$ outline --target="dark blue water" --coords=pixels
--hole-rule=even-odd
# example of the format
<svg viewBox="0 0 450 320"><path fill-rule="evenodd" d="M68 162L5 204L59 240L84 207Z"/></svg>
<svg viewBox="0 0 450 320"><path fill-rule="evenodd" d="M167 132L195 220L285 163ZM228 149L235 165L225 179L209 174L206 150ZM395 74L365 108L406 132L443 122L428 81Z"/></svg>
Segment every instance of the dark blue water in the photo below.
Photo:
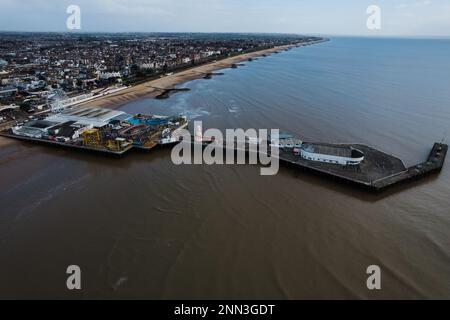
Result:
<svg viewBox="0 0 450 320"><path fill-rule="evenodd" d="M372 195L288 168L282 168L277 176L261 177L258 166L173 166L170 161L170 149L150 154L133 154L123 160L109 159L20 143L0 151L1 199L2 204L0 254L1 296L185 298L450 298L450 172L447 162L440 175L379 195ZM123 106L126 111L169 115L182 112L192 120L203 120L204 127L231 128L277 128L297 134L305 140L335 142L362 142L398 156L408 165L424 161L434 141L450 140L450 40L334 38L330 42L296 49L253 61L240 68L223 70L224 75L189 82L181 86L192 89L187 93L178 93L166 100L142 99ZM75 294L65 291L65 265L80 264L86 278L82 293ZM380 265L382 272L382 291L369 291L366 287L366 267L373 264Z"/></svg>

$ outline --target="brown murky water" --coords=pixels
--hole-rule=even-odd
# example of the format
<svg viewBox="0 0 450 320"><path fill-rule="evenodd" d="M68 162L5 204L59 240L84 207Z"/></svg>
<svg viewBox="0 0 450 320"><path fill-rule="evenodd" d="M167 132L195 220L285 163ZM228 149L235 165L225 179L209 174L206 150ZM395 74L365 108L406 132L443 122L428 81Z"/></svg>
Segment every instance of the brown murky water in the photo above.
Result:
<svg viewBox="0 0 450 320"><path fill-rule="evenodd" d="M206 166L174 166L170 160L170 148L147 154L135 152L120 160L24 143L17 143L0 150L0 298L325 298L450 298L450 170L447 162L441 174L376 196L291 168L281 168L277 176L260 176L257 165ZM376 40L341 38L317 46L298 49L254 61L241 68L225 70L224 75L188 83L191 92L176 95L165 101L143 100L124 106L125 111L164 114L183 112L192 119L203 120L205 127L232 128L278 128L298 134L306 140L338 142L362 142L399 156L408 166L423 161L434 142L446 138L450 127L450 60L450 42L446 40ZM82 272L82 291L74 292L66 290L66 267L72 264L80 265ZM366 288L366 267L373 264L380 265L382 272L382 290L373 292Z"/></svg>

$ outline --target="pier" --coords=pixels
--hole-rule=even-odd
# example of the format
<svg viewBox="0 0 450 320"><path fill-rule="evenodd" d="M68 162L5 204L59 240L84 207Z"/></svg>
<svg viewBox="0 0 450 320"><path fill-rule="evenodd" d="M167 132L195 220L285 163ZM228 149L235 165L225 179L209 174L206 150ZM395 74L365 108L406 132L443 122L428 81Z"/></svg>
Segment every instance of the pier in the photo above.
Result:
<svg viewBox="0 0 450 320"><path fill-rule="evenodd" d="M363 151L365 155L364 160L358 166L346 166L310 161L301 158L286 150L280 149L279 157L280 161L294 166L300 168L309 170L341 180L346 181L369 190L376 191L380 191L388 188L394 185L411 180L420 178L432 173L439 172L443 166L448 148L447 144L435 143L431 150L427 160L420 164L407 168L399 158L365 145L357 144L347 145Z"/></svg>
<svg viewBox="0 0 450 320"><path fill-rule="evenodd" d="M350 158L349 164L345 165L331 160L317 161L305 158L299 154L299 148L283 146L279 147L278 160L283 164L322 175L337 180L350 183L363 189L371 191L381 191L404 182L415 180L440 171L443 167L448 149L448 145L443 143L434 143L427 159L423 162L407 168L399 158L363 144L322 144L306 142L300 142L304 151L310 151L309 146L319 147L323 150L337 150L343 158L348 150L360 158ZM134 148L147 151L152 149L159 144L157 139L149 139L146 143L138 144L131 144L119 149L112 149L103 144L91 145L83 145L80 141L62 142L18 135L9 130L0 132L1 136L37 143L69 148L84 151L88 151L117 156L121 156ZM237 148L237 141L229 147L222 142L212 140L195 142L195 136L190 142L192 146L196 143L200 143L204 147L213 144L218 148L229 149L233 152L254 150L247 141L244 148ZM169 144L176 143L181 140L175 140ZM260 143L269 144L267 140ZM357 163L350 160L358 159ZM270 150L269 146L266 150Z"/></svg>
<svg viewBox="0 0 450 320"><path fill-rule="evenodd" d="M409 167L405 171L372 181L372 188L378 190L385 189L395 184L420 178L433 173L440 172L443 166L446 156L448 149L448 145L441 143L435 143L426 161L422 163Z"/></svg>
<svg viewBox="0 0 450 320"><path fill-rule="evenodd" d="M187 117L175 115L171 117L139 114L131 115L124 112L98 108L68 108L61 111L48 114L39 118L33 119L0 132L1 136L22 140L81 150L121 156L133 148L149 151L158 145L176 142L178 138L171 136L188 125Z"/></svg>
<svg viewBox="0 0 450 320"><path fill-rule="evenodd" d="M134 147L131 145L126 147L121 150L111 150L107 148L103 147L95 147L85 146L78 144L68 143L42 139L41 138L37 138L21 136L16 135L10 132L6 131L7 132L0 132L0 136L24 141L31 142L44 145L49 145L71 149L76 150L87 152L91 152L114 156L122 156Z"/></svg>
<svg viewBox="0 0 450 320"><path fill-rule="evenodd" d="M414 180L419 179L431 174L440 172L444 164L448 148L448 145L443 143L434 143L428 157L425 162L412 166L407 168L401 159L366 145L358 144L325 144L332 147L356 149L364 154L364 159L357 165L345 165L308 160L294 153L293 148L280 147L278 156L280 163L286 165L321 175L331 179L349 183L362 189L373 192L383 191L395 185ZM236 141L233 148L234 152L240 150L248 153L250 149L247 143L244 149L237 147ZM217 143L217 146L225 149L228 147L223 143ZM208 141L203 141L203 147L215 142ZM307 141L302 143L309 144Z"/></svg>

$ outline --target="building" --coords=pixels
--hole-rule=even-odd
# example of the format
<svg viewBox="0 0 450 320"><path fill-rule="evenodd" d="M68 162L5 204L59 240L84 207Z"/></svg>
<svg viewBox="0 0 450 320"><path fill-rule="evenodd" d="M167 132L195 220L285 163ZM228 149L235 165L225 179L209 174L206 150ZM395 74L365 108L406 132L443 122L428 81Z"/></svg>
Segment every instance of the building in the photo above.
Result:
<svg viewBox="0 0 450 320"><path fill-rule="evenodd" d="M94 98L94 94L92 93L86 93L88 94L83 94L71 97L64 99L56 99L52 97L55 101L51 103L50 104L50 105L53 110L64 109L76 104L79 104L83 102L88 101Z"/></svg>
<svg viewBox="0 0 450 320"><path fill-rule="evenodd" d="M54 137L56 140L64 142L70 140L79 138L82 133L89 129L105 127L115 120L124 121L132 116L121 111L97 108L68 108L59 113L49 115L43 120L34 120L26 122L20 126L16 126L12 128L13 133L17 135L35 138Z"/></svg>
<svg viewBox="0 0 450 320"><path fill-rule="evenodd" d="M112 78L117 78L121 77L121 73L119 72L100 72L98 76L100 80L106 80Z"/></svg>
<svg viewBox="0 0 450 320"><path fill-rule="evenodd" d="M363 152L359 150L352 147L341 145L322 144L314 143L303 143L300 148L300 156L305 159L313 161L335 164L346 165L358 165L364 160L364 156Z"/></svg>
<svg viewBox="0 0 450 320"><path fill-rule="evenodd" d="M18 90L17 88L0 88L0 97L7 97L11 96L15 93L19 91Z"/></svg>
<svg viewBox="0 0 450 320"><path fill-rule="evenodd" d="M277 139L270 138L270 142L271 146L279 148L298 148L302 145L302 141L299 139L295 138L291 135L290 134L280 133Z"/></svg>
<svg viewBox="0 0 450 320"><path fill-rule="evenodd" d="M78 124L85 125L92 125L92 127L99 128L104 127L114 120L123 120L133 117L125 112L120 111L107 109L97 108L91 107L93 108L71 108L65 109L59 113L51 115L46 120L59 123L64 123L69 121L73 121Z"/></svg>
<svg viewBox="0 0 450 320"><path fill-rule="evenodd" d="M19 106L15 104L12 104L8 105L0 105L0 112L7 110L13 110L19 108Z"/></svg>
<svg viewBox="0 0 450 320"><path fill-rule="evenodd" d="M13 133L17 135L34 138L41 138L46 135L47 135L50 129L55 126L60 125L60 123L46 120L34 120L25 123L21 126L17 126L12 128Z"/></svg>

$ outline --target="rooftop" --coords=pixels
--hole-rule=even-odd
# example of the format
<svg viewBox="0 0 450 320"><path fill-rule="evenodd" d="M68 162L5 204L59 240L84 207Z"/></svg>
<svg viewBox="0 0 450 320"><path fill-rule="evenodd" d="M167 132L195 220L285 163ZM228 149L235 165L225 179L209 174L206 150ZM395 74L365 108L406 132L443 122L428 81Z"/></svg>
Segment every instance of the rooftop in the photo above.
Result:
<svg viewBox="0 0 450 320"><path fill-rule="evenodd" d="M335 156L351 158L352 157L356 157L363 156L362 152L357 152L357 150L351 147L342 145L343 146L337 145L313 143L302 143L302 149L308 152L319 154ZM355 150L356 152L358 154L355 154Z"/></svg>
<svg viewBox="0 0 450 320"><path fill-rule="evenodd" d="M32 120L34 121L30 121L24 124L24 127L42 129L49 128L51 127L59 124L59 122L50 121L44 120Z"/></svg>
<svg viewBox="0 0 450 320"><path fill-rule="evenodd" d="M60 113L49 116L47 120L51 121L60 122L74 121L81 124L91 124L95 127L101 127L107 124L115 118L127 117L128 116L125 112L100 108L70 108L64 110Z"/></svg>

